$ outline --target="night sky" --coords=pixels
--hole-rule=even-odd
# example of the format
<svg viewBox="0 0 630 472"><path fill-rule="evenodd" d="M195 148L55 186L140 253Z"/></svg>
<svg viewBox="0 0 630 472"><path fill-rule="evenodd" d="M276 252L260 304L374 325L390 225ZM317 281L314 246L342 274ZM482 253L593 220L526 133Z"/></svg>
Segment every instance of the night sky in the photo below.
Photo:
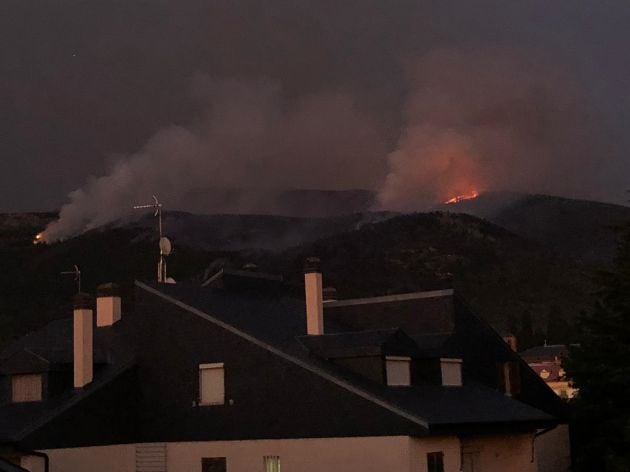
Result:
<svg viewBox="0 0 630 472"><path fill-rule="evenodd" d="M577 140L588 156L550 168L541 167L530 174L545 181L533 190L622 202L630 175L628 127L630 123L630 1L495 1L319 0L254 1L130 0L119 1L5 0L0 5L0 211L54 209L66 202L68 193L84 185L89 176L107 175L113 163L139 151L157 130L171 125L202 126L209 106L217 115L216 90L208 105L202 83L220 80L267 81L280 89L273 105L282 111L304 97L328 95L351 97L352 113L363 124L355 136L378 137L364 164L327 184L326 173L316 180L301 180L288 169L286 186L381 188L388 173L388 153L407 146L408 125L431 108L432 124L444 121L448 129L459 124L452 116L445 120L422 91L419 109L414 109L414 79L425 85L445 63L466 63L466 68L453 67L450 73L464 75L474 68L472 83L483 82L486 71L494 68L493 56L503 64L495 75L505 75L514 56L517 64L542 64L535 78L554 76L550 90L572 91L552 104L565 110L531 114L563 121L577 109L579 117L567 132L563 127L545 137L544 156L575 154L566 147ZM330 161L343 154L360 161L365 150L351 148L341 139L331 144ZM509 146L526 141L522 136L537 133L526 149L540 149L540 131L524 120L525 129ZM531 109L510 95L507 115ZM460 130L455 148L469 149L468 135ZM479 141L497 133L478 133L476 125L472 145ZM506 188L515 177L491 175ZM524 66L524 79L519 72L507 80L530 83ZM445 61L438 51L459 51ZM563 175L571 174L571 187L563 187ZM440 92L462 89L460 81ZM504 149L498 145L484 152L502 153ZM404 165L405 156L393 159L395 165ZM518 180L521 191L529 180ZM303 149L284 145L273 149ZM494 114L504 101L496 100ZM474 89L461 96L467 101ZM462 111L451 104L455 116ZM511 116L510 127L519 127Z"/></svg>

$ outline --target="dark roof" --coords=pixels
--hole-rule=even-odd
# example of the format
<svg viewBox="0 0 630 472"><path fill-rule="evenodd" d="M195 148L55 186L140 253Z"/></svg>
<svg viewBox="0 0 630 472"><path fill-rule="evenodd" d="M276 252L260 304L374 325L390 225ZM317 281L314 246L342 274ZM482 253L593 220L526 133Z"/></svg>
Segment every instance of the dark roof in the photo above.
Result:
<svg viewBox="0 0 630 472"><path fill-rule="evenodd" d="M201 283L203 287L220 288L245 289L251 289L268 291L282 289L283 283L283 278L282 276L249 270L239 270L226 268L222 268L216 273Z"/></svg>
<svg viewBox="0 0 630 472"><path fill-rule="evenodd" d="M14 464L2 458L0 458L0 472L29 472L28 470Z"/></svg>
<svg viewBox="0 0 630 472"><path fill-rule="evenodd" d="M552 361L557 358L562 359L568 357L568 349L566 345L557 344L559 345L552 345L536 346L521 352L519 354L522 358L528 362L543 361L547 360Z"/></svg>
<svg viewBox="0 0 630 472"><path fill-rule="evenodd" d="M27 357L20 353L26 353L52 365L71 364L73 357L73 318L65 318L50 322L42 328L26 335L15 342L0 353L0 371L10 358L19 355ZM113 353L125 350L124 344L117 341L119 329L95 328L94 333L94 357L95 363L106 363Z"/></svg>
<svg viewBox="0 0 630 472"><path fill-rule="evenodd" d="M96 392L133 366L132 362L128 361L105 367L95 374L94 381L81 389L72 389L68 390L58 397L37 402L7 403L0 405L0 442L17 442L38 428L59 415L69 408Z"/></svg>
<svg viewBox="0 0 630 472"><path fill-rule="evenodd" d="M326 335L306 336L306 314L304 300L292 296L273 280L273 289L263 290L256 284L223 284L221 288L183 284L174 285L136 282L139 291L161 303L168 303L233 334L306 371L308 375L333 384L351 397L380 407L394 419L413 423L414 433L439 432L451 428L459 432L468 427L537 428L557 422L553 416L476 381L474 377L467 378L463 387L448 387L420 381L409 387L391 387L359 374L341 363L328 361L339 356L407 355L421 358L460 357L462 338L456 327L458 317L452 291L431 292L326 303L324 312ZM76 404L90 402L99 406L97 391L136 381L131 370L135 363L133 349L140 333L131 331L145 329L146 325L136 324L124 317L112 327L95 328L95 357L100 363L95 370L94 381L81 389L69 389L60 395L37 402L0 404L0 441L19 441L46 425ZM50 369L50 365L71 369L72 353L72 318L55 321L18 341L0 355L0 368L13 373L25 368ZM513 355L499 338L501 349Z"/></svg>
<svg viewBox="0 0 630 472"><path fill-rule="evenodd" d="M387 329L385 330L375 330L327 334L314 336L301 336L297 339L313 354L325 359L341 358L346 357L377 356L388 355L414 356L418 354L418 349L415 343L399 329Z"/></svg>
<svg viewBox="0 0 630 472"><path fill-rule="evenodd" d="M378 329L395 327L400 328L412 338L429 335L443 335L452 333L455 325L453 303L453 290L439 290L435 291L348 300L324 302L325 320L341 323L352 330Z"/></svg>
<svg viewBox="0 0 630 472"><path fill-rule="evenodd" d="M94 328L94 356L95 362L94 381L81 389L68 388L58 394L37 402L11 403L0 403L0 442L10 442L17 441L37 427L93 393L133 366L133 354L124 338L124 321L110 327ZM20 339L3 351L0 355L0 374L27 373L32 368L36 360L41 368L36 368L30 373L63 370L72 371L73 341L72 317L54 321L39 330Z"/></svg>
<svg viewBox="0 0 630 472"><path fill-rule="evenodd" d="M138 287L214 323L228 327L242 336L262 342L267 348L320 375L331 377L338 382L360 392L373 400L390 406L394 411L405 412L429 429L460 424L548 424L555 420L552 416L492 389L469 381L462 387L446 387L428 384L411 387L390 387L365 379L321 358L342 349L341 341L348 340L352 349L363 349L370 352L399 332L407 335L407 330L386 326L391 322L405 324L415 332L426 350L439 349L453 338L442 329L454 324L454 317L448 310L453 308L452 291L446 291L442 294L431 293L438 296L379 297L374 307L363 301L357 305L338 305L339 307L360 306L366 314L366 324L377 329L365 329L360 333L349 331L357 326L357 317L349 327L341 323L342 317L329 317L330 307L325 308L325 329L334 333L317 337L306 336L306 319L304 302L285 294L267 295L255 292L235 292L184 285L147 284L136 282ZM418 325L427 326L425 315L439 331L432 336L423 335L414 323L403 317L407 315L418 321ZM426 314L422 309L425 305L430 309ZM310 355L309 348L316 352L317 356Z"/></svg>

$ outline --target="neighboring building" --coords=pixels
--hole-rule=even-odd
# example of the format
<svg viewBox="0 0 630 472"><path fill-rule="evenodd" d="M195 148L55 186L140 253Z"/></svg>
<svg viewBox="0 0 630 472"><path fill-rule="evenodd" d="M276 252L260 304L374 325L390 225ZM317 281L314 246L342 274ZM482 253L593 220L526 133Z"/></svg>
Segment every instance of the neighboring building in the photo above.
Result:
<svg viewBox="0 0 630 472"><path fill-rule="evenodd" d="M563 361L568 355L568 348L564 345L546 345L534 347L520 353L520 355L528 364L549 386L557 395L564 399L568 399L573 398L577 393L577 389L572 387L571 379L567 378L566 373L562 365Z"/></svg>
<svg viewBox="0 0 630 472"><path fill-rule="evenodd" d="M98 289L95 324L90 298L77 297L73 318L57 321L15 343L0 355L0 442L8 445L10 458L32 472L44 470L47 457L51 472L169 471L232 472L398 471L403 472L507 471L523 472L568 470L568 434L562 420L564 404L488 325L473 315L452 289L349 300L323 301L321 273L313 260L305 272L306 298L292 296L279 279L251 273L224 271L205 286L136 283L134 312L122 314L115 285Z"/></svg>

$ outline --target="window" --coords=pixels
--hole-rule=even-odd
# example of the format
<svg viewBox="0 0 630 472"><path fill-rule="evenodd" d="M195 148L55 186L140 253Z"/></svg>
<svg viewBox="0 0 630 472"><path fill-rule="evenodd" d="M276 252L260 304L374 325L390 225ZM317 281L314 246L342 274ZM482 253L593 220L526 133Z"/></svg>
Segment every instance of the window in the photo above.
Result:
<svg viewBox="0 0 630 472"><path fill-rule="evenodd" d="M278 456L264 456L263 460L264 466L264 472L281 472L280 463L280 457Z"/></svg>
<svg viewBox="0 0 630 472"><path fill-rule="evenodd" d="M455 359L443 358L440 359L442 382L442 386L462 386L462 359Z"/></svg>
<svg viewBox="0 0 630 472"><path fill-rule="evenodd" d="M387 385L392 386L410 386L410 367L411 359L408 357L386 356L386 375Z"/></svg>
<svg viewBox="0 0 630 472"><path fill-rule="evenodd" d="M227 468L226 461L226 457L216 457L214 458L202 458L202 472L226 472Z"/></svg>
<svg viewBox="0 0 630 472"><path fill-rule="evenodd" d="M199 378L200 392L199 401L201 405L220 405L225 403L224 378L224 363L215 363L213 364L201 364L199 367Z"/></svg>
<svg viewBox="0 0 630 472"><path fill-rule="evenodd" d="M26 375L16 375L12 376L12 402L27 402L42 401L42 374L28 374Z"/></svg>
<svg viewBox="0 0 630 472"><path fill-rule="evenodd" d="M443 452L431 452L427 454L427 472L444 472Z"/></svg>

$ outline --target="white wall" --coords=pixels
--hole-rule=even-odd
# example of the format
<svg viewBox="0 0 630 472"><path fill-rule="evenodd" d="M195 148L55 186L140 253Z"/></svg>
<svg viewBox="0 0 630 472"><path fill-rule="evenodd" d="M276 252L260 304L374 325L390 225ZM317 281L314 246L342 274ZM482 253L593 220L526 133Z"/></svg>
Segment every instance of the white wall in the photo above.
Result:
<svg viewBox="0 0 630 472"><path fill-rule="evenodd" d="M481 470L485 472L498 472L502 471L517 472L537 472L537 466L534 456L534 451L533 446L534 436L531 432L530 434L523 434L492 436L488 436L466 439L463 443L464 452L478 453L479 467L473 470Z"/></svg>
<svg viewBox="0 0 630 472"><path fill-rule="evenodd" d="M45 450L49 457L50 472L135 472L135 445L117 445L115 446L105 446L61 449Z"/></svg>
<svg viewBox="0 0 630 472"><path fill-rule="evenodd" d="M418 439L411 437L411 461L408 471L413 472L423 472L427 470L427 453L444 451L444 472L458 472L462 470L460 448L462 446L465 452L475 456L476 464L475 471L492 472L537 472L536 464L532 459L532 434L520 434L518 435L484 436L470 437L463 440L452 436L439 438L435 437Z"/></svg>
<svg viewBox="0 0 630 472"><path fill-rule="evenodd" d="M348 472L381 472L385 471L402 472L423 472L427 471L426 454L430 452L444 452L445 472L460 472L460 440L456 437L411 438L405 436L340 438L199 442L167 443L167 472L201 472L201 457L227 457L228 472L262 472L263 456L268 455L280 456L282 470L288 472L319 472L323 471ZM537 472L536 463L532 461L532 434L520 434L509 436L488 436L471 438L463 442L465 449L478 452L480 470L487 472ZM122 445L82 448L48 450L51 464L51 472L135 472L135 445Z"/></svg>
<svg viewBox="0 0 630 472"><path fill-rule="evenodd" d="M31 455L21 456L20 462L20 466L30 472L45 472L45 459L40 456Z"/></svg>
<svg viewBox="0 0 630 472"><path fill-rule="evenodd" d="M571 461L569 431L568 425L559 425L554 429L537 437L535 442L537 463L539 472L564 472L570 470Z"/></svg>
<svg viewBox="0 0 630 472"><path fill-rule="evenodd" d="M408 437L395 437L338 438L301 439L184 443L170 443L168 450L168 472L190 472L201 471L201 457L226 457L228 472L263 472L263 456L271 455L280 457L282 471L317 472L325 471L348 472L356 472L408 471Z"/></svg>

